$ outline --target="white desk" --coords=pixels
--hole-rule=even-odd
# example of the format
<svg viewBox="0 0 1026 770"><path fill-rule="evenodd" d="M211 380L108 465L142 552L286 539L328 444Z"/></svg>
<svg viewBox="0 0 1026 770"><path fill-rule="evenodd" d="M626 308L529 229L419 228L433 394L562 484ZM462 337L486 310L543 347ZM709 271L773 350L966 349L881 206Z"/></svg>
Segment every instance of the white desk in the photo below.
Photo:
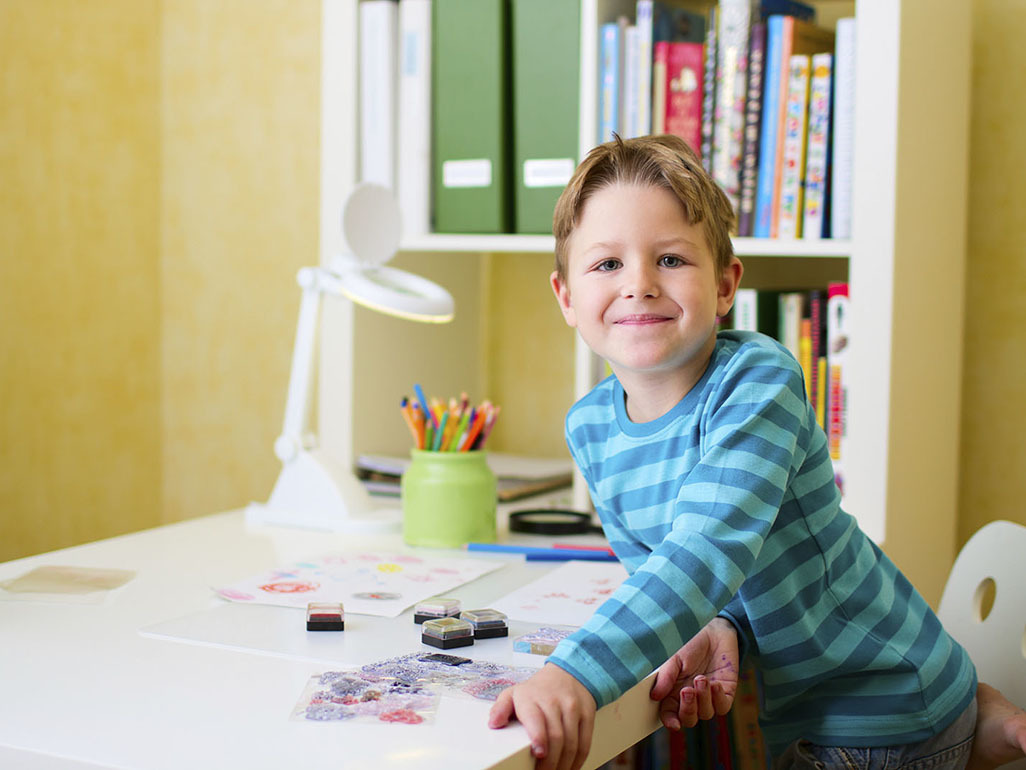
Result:
<svg viewBox="0 0 1026 770"><path fill-rule="evenodd" d="M526 733L519 724L496 731L485 726L490 703L444 697L432 725L420 726L298 722L288 718L309 677L334 667L318 660L325 648L313 648L315 655L282 657L145 636L139 630L221 606L261 613L288 613L298 629L306 620L298 610L226 604L209 590L291 561L335 550L401 548L399 536L338 535L268 527L247 527L242 512L231 512L0 564L0 581L45 564L134 569L136 577L98 604L64 604L0 600L0 769L41 770L88 768L174 769L341 768L533 768ZM395 620L349 614L336 668L423 649L409 610ZM658 727L656 705L648 699L649 679L599 713L589 767L595 767ZM452 592L468 605L483 606L556 566L551 563L525 563L517 557L502 559L506 566ZM508 638L480 642L472 649L511 650ZM320 646L339 634L315 634ZM538 656L516 655L516 666Z"/></svg>

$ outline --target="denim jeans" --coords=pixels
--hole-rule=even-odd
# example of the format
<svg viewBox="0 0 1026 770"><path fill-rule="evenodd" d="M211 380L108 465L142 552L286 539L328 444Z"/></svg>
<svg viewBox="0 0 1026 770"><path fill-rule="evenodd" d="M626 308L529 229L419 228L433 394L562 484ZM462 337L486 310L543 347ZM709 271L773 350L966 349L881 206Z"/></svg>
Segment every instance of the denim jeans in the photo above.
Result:
<svg viewBox="0 0 1026 770"><path fill-rule="evenodd" d="M977 706L975 698L962 714L942 732L920 743L881 747L857 748L820 746L804 740L795 741L774 761L773 770L941 770L962 770L968 761L976 726Z"/></svg>

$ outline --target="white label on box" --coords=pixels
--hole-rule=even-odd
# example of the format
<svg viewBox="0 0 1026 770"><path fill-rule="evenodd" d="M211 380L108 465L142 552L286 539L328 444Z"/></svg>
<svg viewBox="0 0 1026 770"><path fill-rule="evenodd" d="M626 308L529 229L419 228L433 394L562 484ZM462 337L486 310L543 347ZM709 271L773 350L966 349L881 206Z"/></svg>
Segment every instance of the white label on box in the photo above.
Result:
<svg viewBox="0 0 1026 770"><path fill-rule="evenodd" d="M569 181L575 169L575 164L572 158L558 158L556 159L532 159L524 161L524 185L529 188L552 187L564 187Z"/></svg>
<svg viewBox="0 0 1026 770"><path fill-rule="evenodd" d="M443 186L447 188L472 188L479 187L484 188L492 185L492 162L488 159L468 159L466 160L452 160L443 162L442 166L443 174Z"/></svg>

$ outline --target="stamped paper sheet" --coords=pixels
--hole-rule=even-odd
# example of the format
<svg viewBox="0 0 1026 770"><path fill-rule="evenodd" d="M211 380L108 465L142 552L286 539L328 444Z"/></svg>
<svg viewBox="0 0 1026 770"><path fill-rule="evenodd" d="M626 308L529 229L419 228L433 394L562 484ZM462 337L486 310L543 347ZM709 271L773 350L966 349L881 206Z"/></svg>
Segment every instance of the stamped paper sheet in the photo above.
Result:
<svg viewBox="0 0 1026 770"><path fill-rule="evenodd" d="M394 617L417 602L452 590L502 566L502 562L470 559L446 559L428 558L407 554L375 552L325 554L315 559L301 561L254 576L230 585L213 589L217 594L230 601L303 608L311 601L342 602L346 613Z"/></svg>

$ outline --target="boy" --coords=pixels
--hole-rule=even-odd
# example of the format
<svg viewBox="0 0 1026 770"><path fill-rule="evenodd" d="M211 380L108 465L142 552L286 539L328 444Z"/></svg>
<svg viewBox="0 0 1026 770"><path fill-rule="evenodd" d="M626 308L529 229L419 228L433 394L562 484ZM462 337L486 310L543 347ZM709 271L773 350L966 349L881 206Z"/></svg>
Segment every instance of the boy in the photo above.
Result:
<svg viewBox="0 0 1026 770"><path fill-rule="evenodd" d="M728 238L734 217L729 203L685 143L672 136L613 141L591 151L558 201L554 221L557 268L550 280L565 319L615 373L572 408L567 418L567 443L587 482L609 541L631 576L582 628L562 643L532 679L504 692L491 711L490 725L501 728L514 714L526 726L540 767L579 767L588 752L595 708L612 701L663 663L678 670L665 673L658 700L673 692L682 653L722 648L716 615L730 620L760 672L764 697L761 722L772 753L789 766L818 761L841 763L847 752L896 745L906 759L945 752L936 767L965 766L976 721L976 673L965 651L946 634L927 604L841 508L825 441L807 401L799 365L780 346L762 335L716 331L716 319L729 311L743 271ZM695 680L700 699L708 703L708 684Z"/></svg>

